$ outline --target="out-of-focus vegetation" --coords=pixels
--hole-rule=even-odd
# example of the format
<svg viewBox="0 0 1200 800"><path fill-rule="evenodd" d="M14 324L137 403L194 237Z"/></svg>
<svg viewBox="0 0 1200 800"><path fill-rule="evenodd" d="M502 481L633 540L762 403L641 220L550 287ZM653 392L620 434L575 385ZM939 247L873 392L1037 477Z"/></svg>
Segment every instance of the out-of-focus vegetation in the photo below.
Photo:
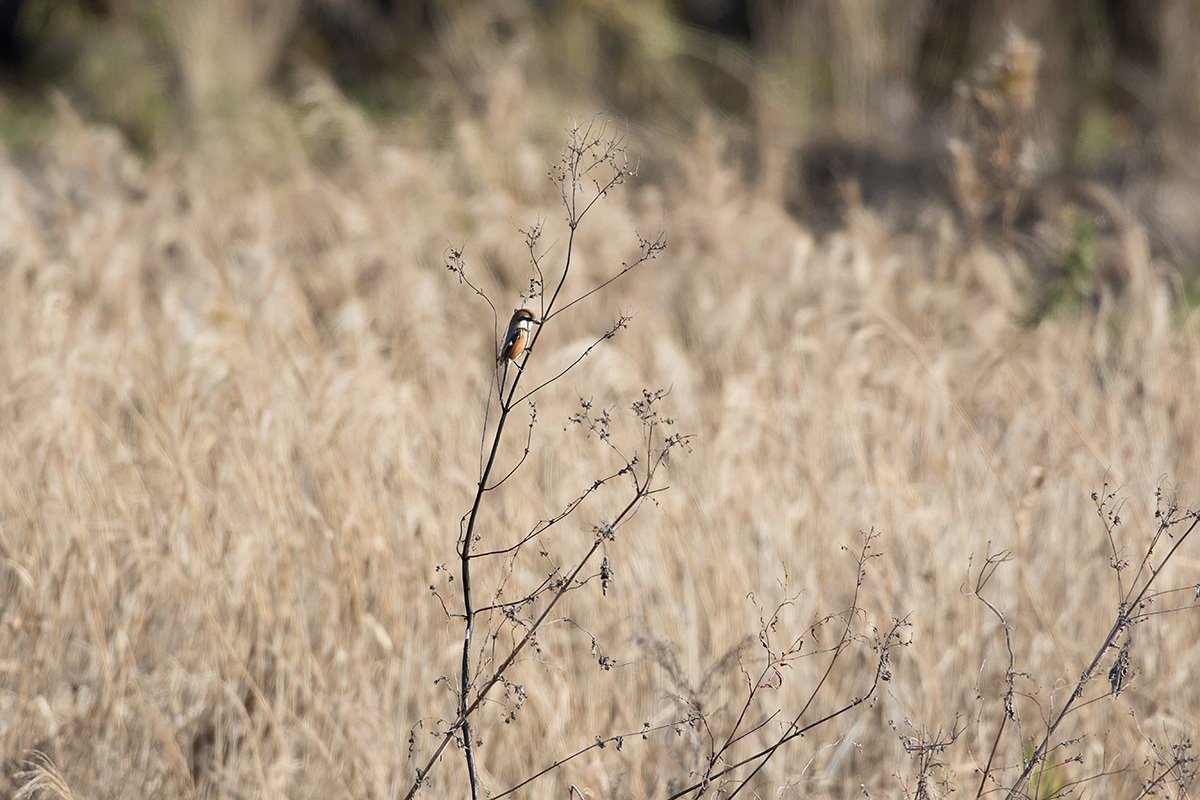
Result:
<svg viewBox="0 0 1200 800"><path fill-rule="evenodd" d="M1081 178L1100 181L1145 225L1153 252L1191 271L1200 259L1200 236L1188 222L1200 208L1196 163L1200 112L1200 61L1192 44L1200 27L1200 11L1185 0L973 3L747 2L724 0L457 3L444 0L220 0L206 3L145 0L4 0L0 14L0 44L5 72L0 134L11 153L26 152L42 139L52 116L52 95L59 93L86 119L115 125L133 146L146 154L197 135L213 116L238 116L249 107L278 102L298 115L311 108L312 76L330 80L368 118L444 143L459 119L488 115L498 122L519 91L535 86L541 102L522 108L521 131L549 144L561 127L562 110L582 105L629 120L657 170L703 119L719 118L736 139L731 152L751 181L786 198L790 209L811 224L842 221L852 185L855 199L911 221L914 211L948 201L972 231L990 220L1039 267L1061 268L1064 250L1043 224L1077 201L1063 198L1065 185ZM1005 136L984 158L1008 151L1004 159L976 166L1013 186L977 185L982 193L1020 189L1008 198L964 197L960 155L953 146L973 124L968 141ZM994 116L970 122L979 79L993 74L993 101L1008 102L1005 92L1024 93L1025 118L1016 131ZM996 57L1016 30L1030 42L1023 80L996 74ZM326 121L309 126L313 136L337 139L337 127ZM1048 225L1069 240L1070 224Z"/></svg>
<svg viewBox="0 0 1200 800"><path fill-rule="evenodd" d="M469 97L500 64L516 62L528 81L574 97L590 95L612 113L686 127L704 107L749 123L801 126L853 137L902 133L934 123L953 105L960 86L1002 43L1008 25L1016 25L1042 48L1038 135L1047 159L1070 166L1104 164L1130 148L1159 150L1190 145L1197 115L1193 38L1198 12L1187 2L1081 2L1049 5L1028 0L1001 3L948 0L917 4L742 2L735 0L664 0L564 3L519 0L482 4L424 0L222 0L198 5L175 0L5 0L0 9L0 54L6 70L6 95L43 96L48 89L64 90L90 118L113 122L142 143L156 143L207 104L266 88L286 93L294 70L310 65L324 70L351 96L379 114L421 113L452 88Z"/></svg>
<svg viewBox="0 0 1200 800"><path fill-rule="evenodd" d="M795 658L761 695L794 712L818 685L817 718L854 696L875 666L872 637L905 620L886 684L855 712L783 749L750 787L761 796L934 795L977 791L985 762L999 785L1011 778L1110 630L1127 559L1144 551L1177 484L1185 501L1200 482L1199 227L1200 11L1194 2L633 2L326 0L0 0L0 796L395 797L411 784L450 712L460 635L447 565L473 484L495 350L492 314L443 267L450 247L507 312L531 281L521 228L541 220L548 265L562 252L561 198L544 178L572 118L615 117L640 174L597 205L577 234L573 271L591 285L637 255L637 232L665 230L669 247L653 267L600 293L540 339L527 381L547 379L629 309L633 323L595 348L568 389L542 396L529 458L480 519L489 544L546 518L612 467L604 444L561 428L584 396L628 435L628 401L657 386L695 451L669 464L670 489L611 545L611 592L582 594L476 722L483 785L500 792L598 738L704 712L708 724L593 750L531 786L526 797L661 797L696 780L762 659L745 637L776 637ZM1193 795L1200 700L1194 552L1185 548L1163 578L1187 590L1162 597L1122 642L1121 691L1101 685L1117 654L1106 654L1029 795L1049 796L1082 780L1096 796L1136 796L1154 775ZM589 519L546 542L546 554L478 575L481 596L542 581L601 520ZM864 563L852 654L822 678L825 615L844 611ZM464 796L461 760L450 752L423 796ZM766 712L723 754L731 761L781 734ZM871 527L881 534L861 564L846 554Z"/></svg>

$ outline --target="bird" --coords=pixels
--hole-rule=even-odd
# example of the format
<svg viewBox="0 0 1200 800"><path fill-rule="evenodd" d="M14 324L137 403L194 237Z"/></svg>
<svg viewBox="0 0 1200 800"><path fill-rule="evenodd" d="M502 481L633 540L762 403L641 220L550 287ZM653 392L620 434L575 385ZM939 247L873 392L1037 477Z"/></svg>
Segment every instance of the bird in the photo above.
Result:
<svg viewBox="0 0 1200 800"><path fill-rule="evenodd" d="M505 341L497 360L504 363L504 369L501 381L501 390L506 383L509 364L514 364L520 371L521 367L515 362L526 349L530 342L533 325L542 323L529 308L522 308L515 311L510 321Z"/></svg>

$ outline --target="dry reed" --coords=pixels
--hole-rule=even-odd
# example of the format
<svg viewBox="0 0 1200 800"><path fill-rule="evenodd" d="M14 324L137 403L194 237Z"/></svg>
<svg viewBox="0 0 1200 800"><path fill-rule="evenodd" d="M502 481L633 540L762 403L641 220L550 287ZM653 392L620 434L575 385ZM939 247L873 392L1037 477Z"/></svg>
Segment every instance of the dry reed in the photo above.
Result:
<svg viewBox="0 0 1200 800"><path fill-rule="evenodd" d="M446 596L458 521L471 494L494 347L490 313L441 266L448 243L464 243L492 293L514 299L527 282L518 225L544 218L549 244L562 239L553 189L537 182L550 151L517 124L498 142L483 121L462 120L450 148L404 143L361 121L341 127L340 157L328 168L313 167L304 141L271 116L143 165L110 132L81 124L66 107L35 165L0 162L0 746L0 795L17 792L29 751L40 751L37 779L59 796L388 797L401 792L451 714L459 630L429 590ZM966 728L934 777L972 786L1001 711L1004 637L993 615L965 594L969 569L997 549L1012 551L989 596L1009 617L1022 671L1027 734L1039 722L1032 703L1060 704L1110 623L1116 600L1107 540L1088 495L1108 481L1128 498L1120 533L1135 552L1152 531L1153 492L1164 476L1192 495L1200 474L1200 325L1195 314L1173 312L1161 279L1134 306L1107 297L1095 313L1067 314L1021 329L1020 260L963 239L947 217L904 232L859 209L847 228L819 240L727 166L720 134L710 127L682 150L660 184L638 185L598 206L577 244L580 274L601 277L637 251L633 230L667 229L672 246L652 270L612 289L539 346L529 380L550 374L624 309L635 322L596 352L567 387L540 400L533 452L522 476L479 521L486 537L527 529L609 467L603 446L563 427L581 395L615 411L614 430L633 429L625 409L644 386L671 386L670 411L695 438L693 455L671 463L670 489L611 548L614 586L572 599L566 612L579 626L551 627L514 677L529 693L511 725L497 709L477 721L482 782L498 792L595 738L678 716L686 684L718 724L744 683L729 651L758 630L760 608L780 600L784 575L797 596L780 624L797 632L848 602L859 530L882 532L863 594L864 625L909 618L912 644L892 656L892 678L870 707L788 747L755 785L772 796L900 794L914 768L902 746L910 728ZM1195 736L1200 697L1194 677L1200 628L1194 613L1138 628L1128 688L1063 734L1089 762L1062 766L1073 777L1142 764L1150 737ZM594 750L528 789L528 796L644 797L689 783L707 746L696 731ZM772 700L794 708L820 670L807 660L789 670ZM821 707L847 699L872 665L864 659L835 671ZM433 777L425 796L464 796L465 778L456 758ZM556 559L596 520L581 520L544 545ZM1117 772L1099 785L1104 796L1136 792L1137 776ZM332 119L354 119L335 97L315 94ZM600 670L582 628L620 665ZM1174 567L1189 584L1200 562L1189 552ZM538 581L537 563L521 563L513 580ZM494 588L504 572L477 577Z"/></svg>

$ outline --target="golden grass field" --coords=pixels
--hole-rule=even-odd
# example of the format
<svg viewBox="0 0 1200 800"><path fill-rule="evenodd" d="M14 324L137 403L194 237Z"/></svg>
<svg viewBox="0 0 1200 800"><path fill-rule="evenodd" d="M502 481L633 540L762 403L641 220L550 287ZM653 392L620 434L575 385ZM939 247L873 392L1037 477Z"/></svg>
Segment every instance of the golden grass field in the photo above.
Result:
<svg viewBox="0 0 1200 800"><path fill-rule="evenodd" d="M473 493L496 336L492 311L444 266L448 248L464 246L468 273L507 316L530 277L520 229L544 219L547 270L559 270L566 240L560 200L545 176L571 121L528 110L536 100L516 91L437 137L407 136L364 118L314 78L308 115L296 131L272 112L203 131L194 144L140 159L111 130L81 122L64 101L36 160L3 159L0 171L0 797L402 797L453 713L462 631L455 609L457 527ZM604 546L616 577L606 598L595 581L574 592L509 678L526 692L513 722L501 690L476 720L482 781L493 796L596 739L704 711L709 723L594 749L517 793L524 797L660 798L690 783L745 697L745 671L761 669L760 614L790 596L773 639L784 643L851 601L862 531L877 530L854 626L863 635L907 619L887 682L869 702L785 746L742 797L918 796L920 764L903 748L907 736L959 734L925 771L930 794L974 793L1003 713L1005 638L996 616L967 592L989 553L1011 552L984 593L1012 624L1019 724L1008 723L995 763L1013 765L1067 696L1114 620L1118 598L1109 540L1090 493L1114 490L1124 501L1114 539L1135 560L1153 532L1155 487L1195 504L1200 483L1200 315L1176 302L1174 268L1140 257L1139 293L1101 293L1100 305L1026 326L1028 266L1003 246L966 242L949 212L927 214L913 230L855 208L843 228L818 235L785 212L777 192L746 183L726 157L724 129L713 121L597 205L579 230L567 295L580 294L637 254L637 233L667 232L668 251L545 327L525 381L549 377L625 311L634 321L539 398L530 456L516 477L486 499L478 533L489 547L512 539L615 467L611 451L566 422L582 397L612 411L615 442L637 439L630 406L644 388L670 388L664 406L693 447L671 459L665 491ZM1086 796L1137 797L1154 749L1198 734L1200 625L1195 610L1154 617L1134 629L1129 688L1106 699L1109 653L1080 708L1060 731L1053 780L1085 780ZM477 593L519 595L592 544L592 527L623 502L619 487L602 493L512 565L479 566ZM827 656L797 660L752 706L754 722L782 708L738 753L767 745L813 690ZM877 658L866 641L842 657L806 720L835 709L869 685ZM463 755L451 746L429 778L421 797L465 797ZM1200 558L1187 546L1163 573L1164 586L1195 586ZM304 124L336 132L336 154L319 159L306 144ZM493 620L476 639L499 654L512 639ZM518 457L527 414L516 410L503 460ZM634 127L627 139L632 159L663 146ZM598 667L591 637L618 666ZM801 650L832 643L828 625Z"/></svg>

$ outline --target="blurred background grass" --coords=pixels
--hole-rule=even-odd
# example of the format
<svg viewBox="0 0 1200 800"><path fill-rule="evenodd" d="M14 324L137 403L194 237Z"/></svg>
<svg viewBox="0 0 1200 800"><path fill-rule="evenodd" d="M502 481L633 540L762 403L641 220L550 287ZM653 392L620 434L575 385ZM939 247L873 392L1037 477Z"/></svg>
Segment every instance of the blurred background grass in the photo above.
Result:
<svg viewBox="0 0 1200 800"><path fill-rule="evenodd" d="M542 428L522 488L496 495L485 534L499 538L543 518L610 466L597 444L558 430L581 395L622 410L646 387L667 386L679 428L697 434L695 454L672 465L671 489L609 552L618 579L610 599L582 595L568 610L623 666L600 671L579 629L553 628L518 675L530 694L514 725L490 708L479 723L485 784L499 791L596 737L703 708L724 724L741 680L729 650L757 632L758 610L745 598L780 599L783 576L800 595L784 624L797 630L846 604L855 574L839 547L875 525L887 557L871 563L864 626L911 614L913 645L895 656L893 682L870 709L794 746L754 784L760 795L904 794L916 778L899 736L969 721L935 780L969 788L1002 713L1005 643L993 616L961 592L972 565L997 548L1015 554L993 597L1014 622L1025 738L1089 658L1115 600L1106 538L1088 496L1107 482L1129 498L1120 543L1135 553L1153 525L1153 490L1165 477L1186 495L1200 473L1198 146L1200 8L1186 0L1147 2L533 2L1 0L0 184L0 642L0 792L115 797L396 796L454 703L436 679L454 672L457 629L428 589L455 596L443 572L472 483L493 350L490 314L441 268L448 243L465 243L469 265L505 312L529 281L519 226L546 219L548 243L564 241L557 196L544 178L572 117L613 116L624 124L641 176L581 228L576 273L585 286L636 253L635 231L668 230L667 257L562 324L532 365L548 376L625 307L637 313L632 329L597 351L574 380L538 405ZM1111 768L1101 793L1134 793L1151 741L1196 735L1198 624L1182 614L1137 631L1133 687L1118 700L1090 705L1072 731L1087 762L1061 766L1073 780ZM572 782L599 798L660 795L701 767L707 739L692 731L593 753L537 785L529 796L565 796ZM832 676L814 714L851 697L872 665L869 653ZM804 660L772 700L794 711L820 671ZM452 753L425 795L461 797L465 782ZM561 564L590 536L591 517L546 545ZM534 556L516 564L512 586L538 583L545 564ZM1187 553L1179 582L1191 585L1199 562ZM1001 760L1019 762L1023 745L1015 735ZM498 592L501 569L480 579Z"/></svg>
<svg viewBox="0 0 1200 800"><path fill-rule="evenodd" d="M661 169L704 120L718 119L735 137L730 150L749 182L784 196L791 211L813 225L845 209L844 187L854 185L864 203L912 212L953 195L947 143L967 125L973 83L989 72L999 96L1024 89L994 72L996 56L1014 27L1032 38L1028 113L1017 135L1020 170L1036 178L1012 213L1023 233L1063 211L1053 178L1086 176L1114 189L1147 229L1153 251L1193 272L1200 253L1200 236L1188 222L1200 207L1195 185L1196 131L1200 129L1199 68L1192 43L1200 12L1185 0L1042 3L1025 0L972 3L953 0L892 6L863 2L739 2L732 0L471 3L391 0L221 0L203 5L135 0L6 0L0 10L0 43L5 79L0 138L15 156L32 150L53 120L52 94L61 93L84 120L113 125L136 151L146 156L201 136L212 119L244 116L250 107L273 106L306 131L313 154L334 157L340 145L336 121L316 119L311 83L318 75L370 122L435 145L451 145L457 122L486 118L496 142L517 133L540 146L553 146L565 109L587 108L629 120L651 169ZM1040 264L1047 259L1045 235L1034 235L1026 256Z"/></svg>

